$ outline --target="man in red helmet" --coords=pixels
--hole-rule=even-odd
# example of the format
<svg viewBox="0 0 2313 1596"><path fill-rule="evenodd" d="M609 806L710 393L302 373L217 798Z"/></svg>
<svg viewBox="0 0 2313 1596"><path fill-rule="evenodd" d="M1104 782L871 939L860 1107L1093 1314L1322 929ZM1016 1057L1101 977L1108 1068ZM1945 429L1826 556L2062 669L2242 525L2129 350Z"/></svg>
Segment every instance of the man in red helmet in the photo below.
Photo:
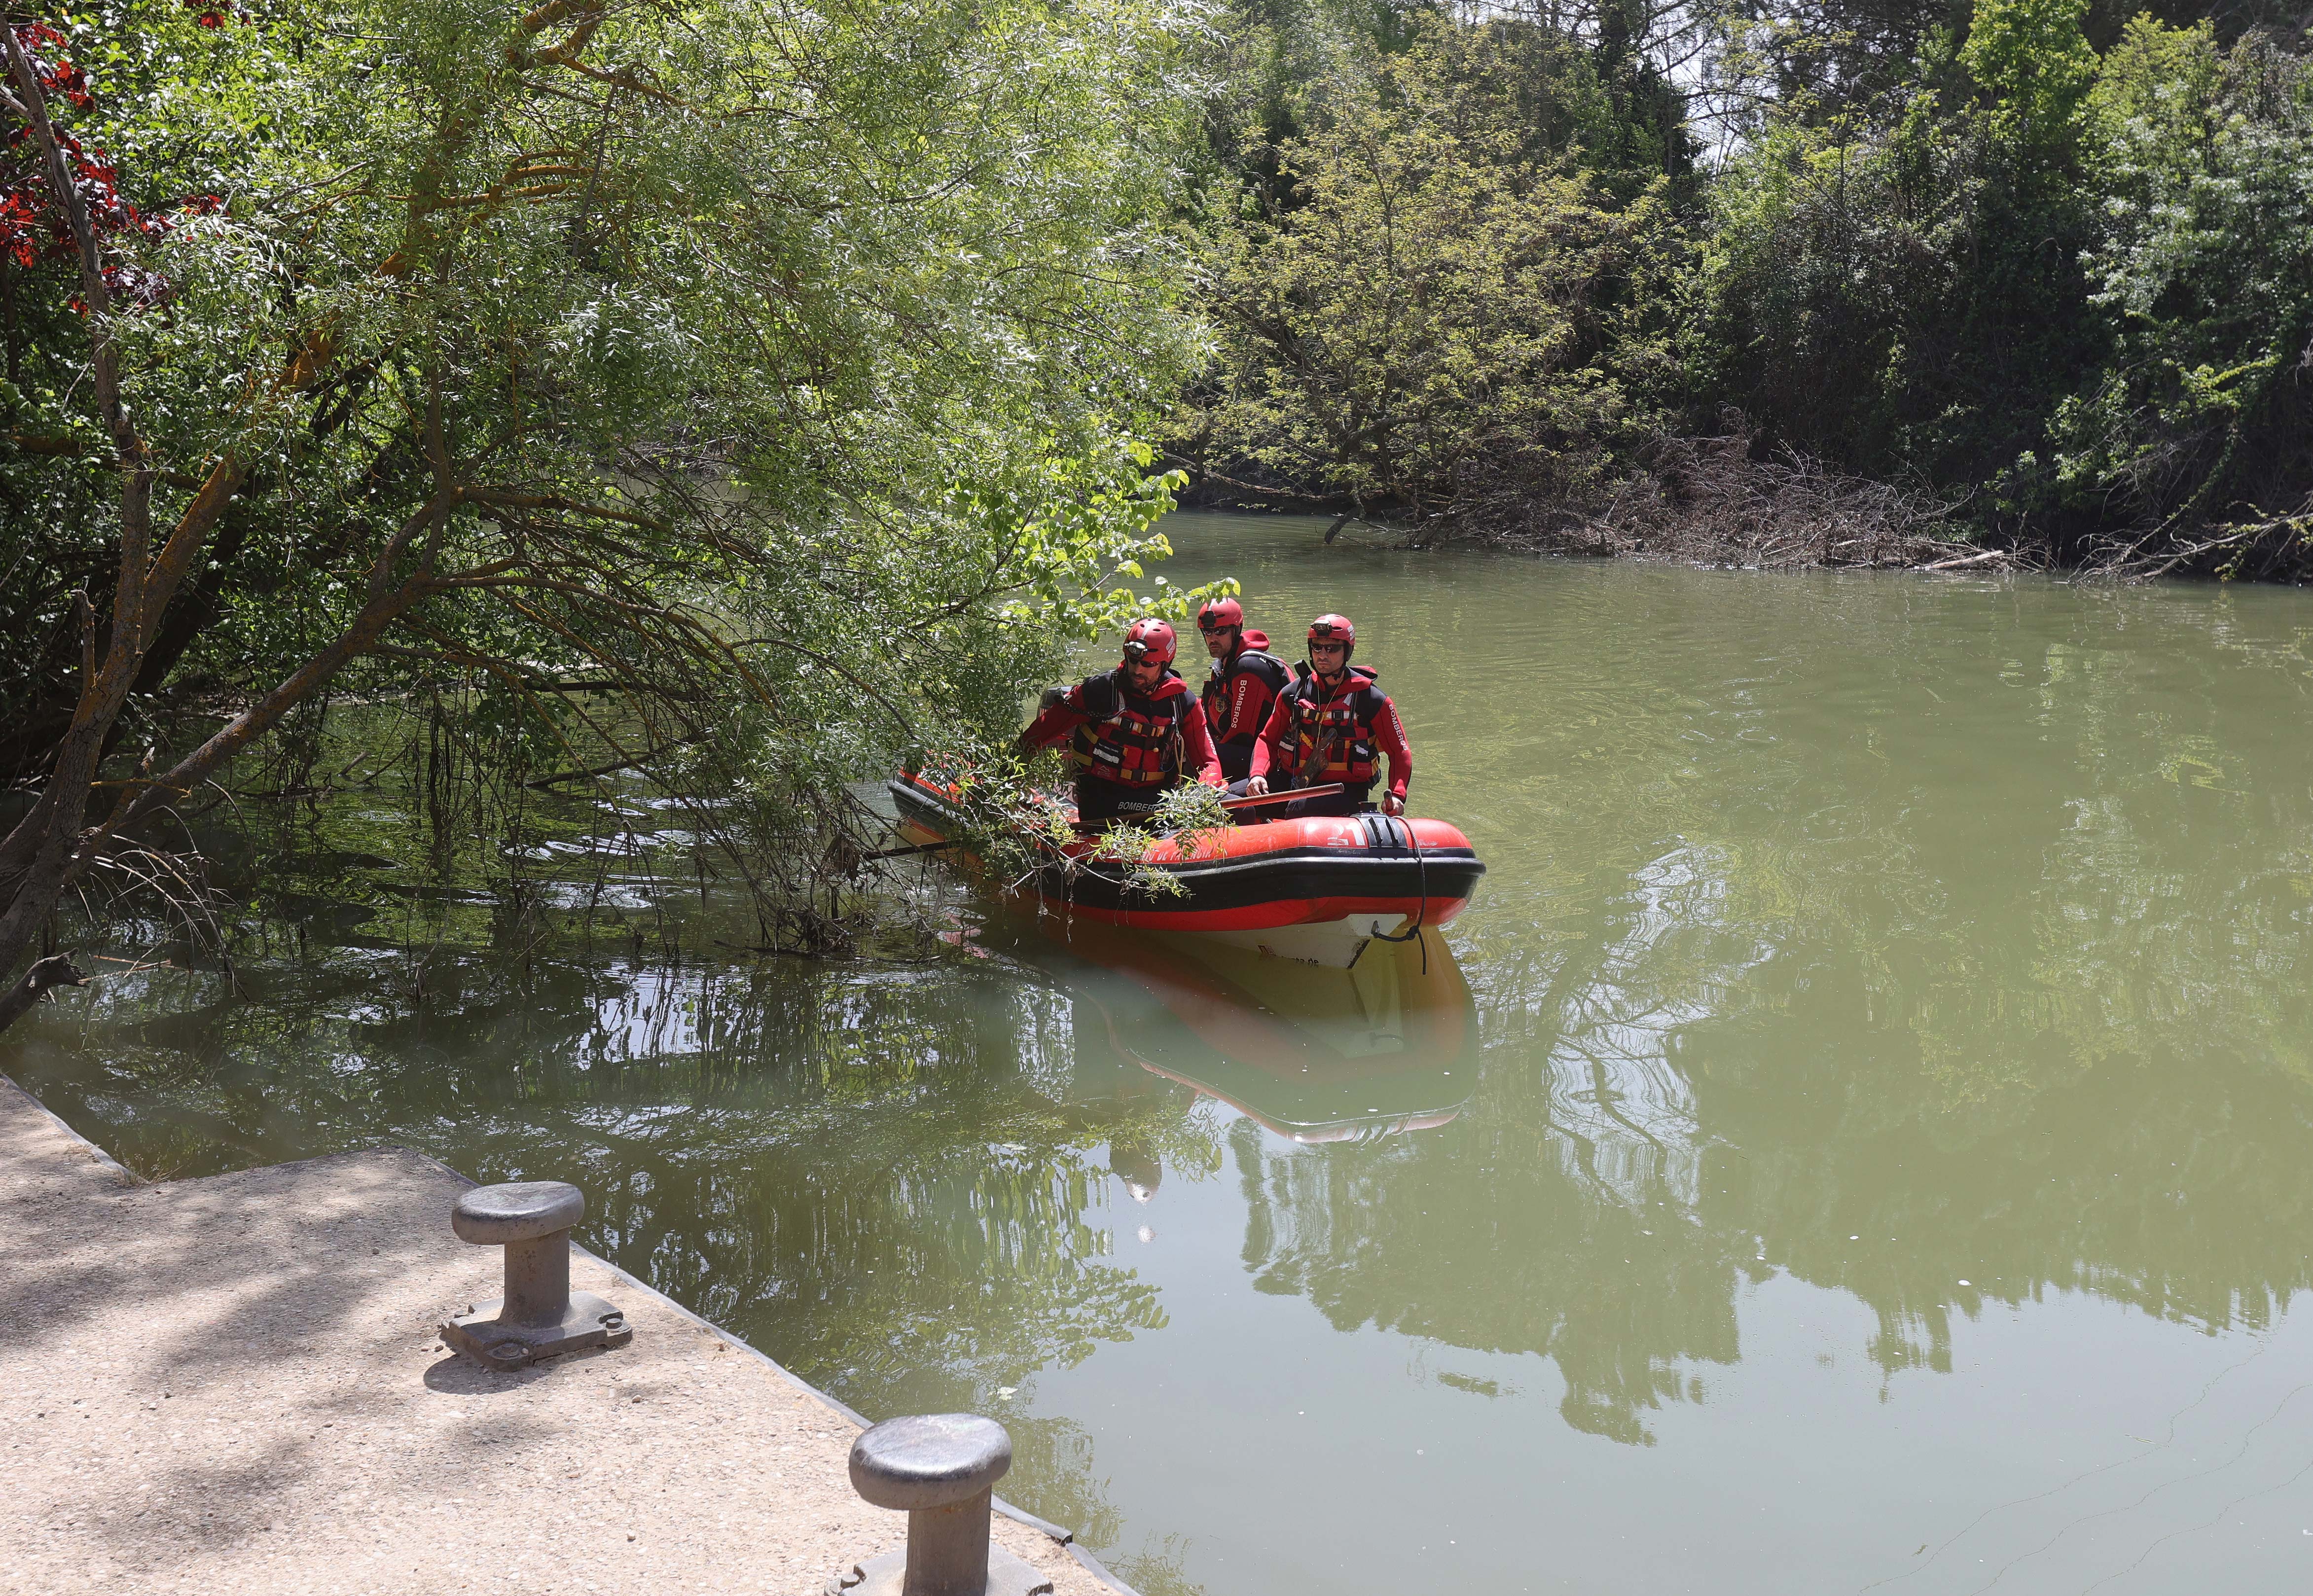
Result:
<svg viewBox="0 0 2313 1596"><path fill-rule="evenodd" d="M1280 775L1280 791L1338 783L1346 790L1335 795L1294 801L1286 807L1285 817L1354 813L1364 807L1378 772L1377 757L1387 756L1390 777L1381 805L1384 813L1402 814L1412 767L1410 749L1393 701L1375 685L1376 671L1349 663L1355 644L1354 625L1344 616L1328 613L1313 621L1307 634L1309 671L1281 691L1253 755L1246 792L1258 797L1271 790L1271 773Z"/></svg>
<svg viewBox="0 0 2313 1596"><path fill-rule="evenodd" d="M1164 621L1143 618L1128 628L1121 662L1114 671L1084 680L1051 703L1018 740L1025 752L1066 742L1080 732L1080 767L1075 781L1079 820L1095 824L1153 808L1159 794L1178 783L1184 769L1194 769L1198 780L1218 787L1224 783L1200 701L1171 667L1177 648L1174 629Z"/></svg>
<svg viewBox="0 0 2313 1596"><path fill-rule="evenodd" d="M1233 785L1249 777L1253 751L1280 693L1292 680L1288 667L1269 653L1266 634L1244 628L1243 606L1234 597L1208 601L1198 612L1198 625L1212 662L1202 694L1202 706L1225 776Z"/></svg>

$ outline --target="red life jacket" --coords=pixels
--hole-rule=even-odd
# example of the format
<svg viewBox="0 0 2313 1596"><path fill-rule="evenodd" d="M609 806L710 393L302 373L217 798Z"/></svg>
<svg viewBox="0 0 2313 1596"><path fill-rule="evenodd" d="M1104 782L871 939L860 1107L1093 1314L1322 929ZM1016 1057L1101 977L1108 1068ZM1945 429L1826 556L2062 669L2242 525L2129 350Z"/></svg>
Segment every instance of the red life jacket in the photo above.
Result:
<svg viewBox="0 0 2313 1596"><path fill-rule="evenodd" d="M1143 695L1120 683L1113 672L1086 679L1067 695L1071 706L1091 714L1095 718L1077 731L1076 743L1083 772L1132 789L1162 786L1173 781L1180 771L1176 746L1182 723L1193 702L1182 678L1169 668L1153 695Z"/></svg>
<svg viewBox="0 0 2313 1596"><path fill-rule="evenodd" d="M1226 661L1215 661L1202 691L1202 706L1214 744L1251 743L1266 725L1277 696L1292 680L1287 665L1267 652L1266 634L1249 628L1242 634L1243 646ZM1237 697L1237 678L1249 673L1261 688L1244 700L1244 712L1233 721L1228 711L1232 699Z"/></svg>
<svg viewBox="0 0 2313 1596"><path fill-rule="evenodd" d="M1309 786L1338 782L1352 786L1370 785L1376 778L1376 725L1389 706L1387 696L1373 685L1376 672L1351 665L1345 688L1332 693L1313 671L1300 675L1279 696L1288 717L1282 750L1288 768L1299 786Z"/></svg>

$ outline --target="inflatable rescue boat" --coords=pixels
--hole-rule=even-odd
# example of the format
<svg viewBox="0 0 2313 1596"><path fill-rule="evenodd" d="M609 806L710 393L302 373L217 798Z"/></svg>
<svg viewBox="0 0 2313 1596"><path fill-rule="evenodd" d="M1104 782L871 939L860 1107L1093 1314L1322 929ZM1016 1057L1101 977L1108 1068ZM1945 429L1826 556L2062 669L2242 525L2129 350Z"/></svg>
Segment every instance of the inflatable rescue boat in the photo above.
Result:
<svg viewBox="0 0 2313 1596"><path fill-rule="evenodd" d="M1198 933L1264 954L1337 968L1351 967L1376 935L1396 941L1450 922L1466 908L1485 869L1464 835L1447 821L1366 813L1244 824L1161 840L1146 861L1180 882L1182 893L1159 895L1130 887L1124 865L1102 859L1096 835L1059 851L1016 890L1051 913L1136 929ZM949 842L964 829L954 789L919 773L904 772L889 783L905 836L916 843Z"/></svg>

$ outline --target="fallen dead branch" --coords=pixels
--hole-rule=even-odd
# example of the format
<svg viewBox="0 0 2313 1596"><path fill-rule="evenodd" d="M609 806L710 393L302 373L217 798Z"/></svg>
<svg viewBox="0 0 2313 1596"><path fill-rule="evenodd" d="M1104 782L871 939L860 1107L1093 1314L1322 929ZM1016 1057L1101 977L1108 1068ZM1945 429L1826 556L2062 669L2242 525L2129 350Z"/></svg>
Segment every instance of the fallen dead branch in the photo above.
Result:
<svg viewBox="0 0 2313 1596"><path fill-rule="evenodd" d="M1983 547L1957 535L1964 501L1839 471L1788 448L1760 455L1756 437L1738 415L1729 415L1719 436L1661 436L1642 453L1640 469L1614 487L1603 504L1583 506L1483 499L1457 501L1450 514L1455 538L1576 555L1648 558L1755 568L1862 567L1937 571L2031 569L2045 563L2035 550Z"/></svg>
<svg viewBox="0 0 2313 1596"><path fill-rule="evenodd" d="M2291 513L2277 514L2251 508L2248 520L2210 529L2199 537L2181 537L2167 523L2123 548L2116 545L2083 568L2088 574L2125 581L2150 581L2175 574L2213 576L2226 580L2304 582L2313 571L2313 495Z"/></svg>

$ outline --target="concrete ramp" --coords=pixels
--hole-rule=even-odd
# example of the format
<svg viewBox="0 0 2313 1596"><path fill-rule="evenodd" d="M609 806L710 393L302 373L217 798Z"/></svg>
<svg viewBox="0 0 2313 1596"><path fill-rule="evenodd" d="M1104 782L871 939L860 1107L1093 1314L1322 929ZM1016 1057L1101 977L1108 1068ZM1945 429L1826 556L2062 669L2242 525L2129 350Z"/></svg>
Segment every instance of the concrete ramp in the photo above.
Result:
<svg viewBox="0 0 2313 1596"><path fill-rule="evenodd" d="M905 1520L857 1500L846 1476L852 1418L754 1353L582 1250L572 1260L572 1283L627 1310L633 1345L499 1374L444 1352L433 1329L445 1314L498 1294L499 1251L458 1242L447 1221L463 1179L422 1154L390 1147L175 1183L139 1184L3 1076L0 1080L0 1592L34 1596L88 1592L348 1595L358 1592L741 1592L814 1596L849 1557L902 1545ZM1050 1535L998 1517L996 1540L1051 1575L1060 1596L1098 1596L1113 1590Z"/></svg>

